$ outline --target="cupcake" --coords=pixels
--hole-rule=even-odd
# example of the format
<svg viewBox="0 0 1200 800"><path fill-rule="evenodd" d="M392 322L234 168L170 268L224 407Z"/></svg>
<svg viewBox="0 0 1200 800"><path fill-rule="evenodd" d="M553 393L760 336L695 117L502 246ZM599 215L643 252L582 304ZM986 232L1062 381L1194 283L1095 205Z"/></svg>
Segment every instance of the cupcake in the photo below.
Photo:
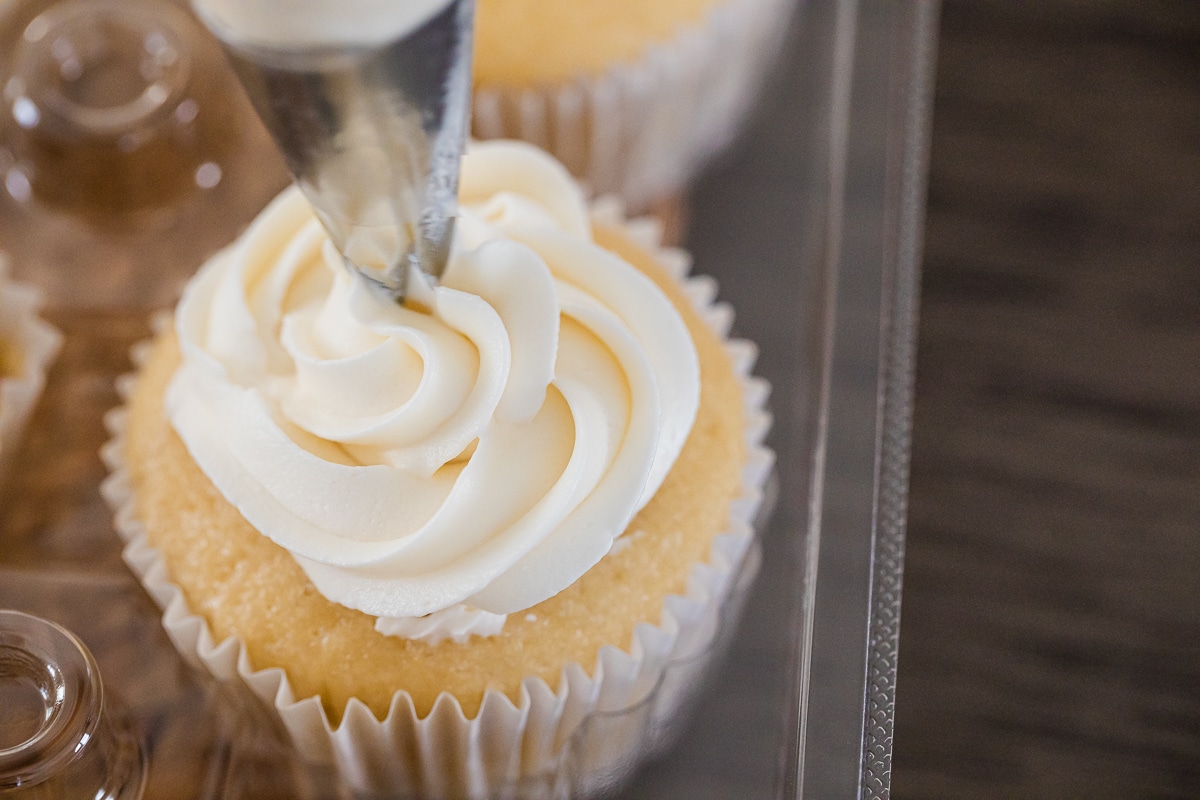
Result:
<svg viewBox="0 0 1200 800"><path fill-rule="evenodd" d="M608 0L477 0L475 39L473 131L480 138L520 138L548 149L597 194L618 193L632 208L643 209L681 190L703 163L732 139L782 41L794 0L657 0L653 2L615 2Z"/></svg>
<svg viewBox="0 0 1200 800"><path fill-rule="evenodd" d="M41 299L34 288L7 280L7 262L0 253L0 473L11 458L21 433L43 389L47 370L61 344L61 334L37 315Z"/></svg>
<svg viewBox="0 0 1200 800"><path fill-rule="evenodd" d="M576 763L598 772L623 763L689 693L753 546L752 520L772 458L763 447L765 383L748 376L754 348L724 339L732 313L713 301L712 281L685 280L686 256L657 248L653 224L625 221L611 204L588 211L579 188L557 162L525 143L474 144L463 163L455 247L440 286L418 285L400 307L347 272L300 192L292 188L273 201L240 239L205 265L184 292L172 323L136 355L140 371L122 385L127 404L109 419L116 436L104 452L113 473L105 485L130 562L165 612L165 626L179 649L221 678L242 683L271 707L307 760L334 764L354 788L438 797L536 796ZM630 711L625 749L603 754L580 741L591 720Z"/></svg>

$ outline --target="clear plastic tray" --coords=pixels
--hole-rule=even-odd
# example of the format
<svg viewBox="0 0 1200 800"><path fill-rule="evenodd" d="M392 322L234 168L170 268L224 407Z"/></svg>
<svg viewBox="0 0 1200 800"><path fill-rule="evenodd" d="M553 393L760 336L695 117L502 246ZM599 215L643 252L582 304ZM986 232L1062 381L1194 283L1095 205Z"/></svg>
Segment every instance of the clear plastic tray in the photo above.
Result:
<svg viewBox="0 0 1200 800"><path fill-rule="evenodd" d="M728 652L671 749L642 768L622 798L886 797L890 775L891 721L898 629L916 297L936 2L807 0L799 9L782 64L747 131L671 213L684 216L696 272L714 276L738 314L734 332L760 346L759 372L772 382L778 497L772 519L761 531L762 568ZM179 660L159 624L159 612L121 562L119 542L97 488L105 473L96 453L107 437L100 416L118 401L112 381L128 369L127 352L150 331L146 311L213 246L227 239L283 181L282 170L253 130L228 157L256 164L253 186L226 181L167 218L113 233L28 211L0 189L0 246L12 252L18 278L43 285L50 296L49 318L66 333L65 345L14 465L0 486L0 604L51 618L74 630L95 652L108 687L125 698L152 743L148 798L339 797L331 776L302 767L259 715ZM137 263L168 263L162 241L187 241L158 281L137 271ZM0 15L0 34L14 22Z"/></svg>

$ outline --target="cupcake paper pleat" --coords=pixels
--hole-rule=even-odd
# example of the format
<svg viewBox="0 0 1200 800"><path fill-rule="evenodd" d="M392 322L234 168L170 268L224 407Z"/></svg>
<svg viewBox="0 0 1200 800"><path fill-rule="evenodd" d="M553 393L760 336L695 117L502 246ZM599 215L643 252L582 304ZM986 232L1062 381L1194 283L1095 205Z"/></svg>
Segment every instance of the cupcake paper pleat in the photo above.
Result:
<svg viewBox="0 0 1200 800"><path fill-rule="evenodd" d="M4 474L14 455L18 442L44 388L48 371L62 344L62 334L38 316L41 305L41 294L32 287L9 281L7 277L7 262L0 253L0 344L19 359L17 374L0 375L0 477Z"/></svg>

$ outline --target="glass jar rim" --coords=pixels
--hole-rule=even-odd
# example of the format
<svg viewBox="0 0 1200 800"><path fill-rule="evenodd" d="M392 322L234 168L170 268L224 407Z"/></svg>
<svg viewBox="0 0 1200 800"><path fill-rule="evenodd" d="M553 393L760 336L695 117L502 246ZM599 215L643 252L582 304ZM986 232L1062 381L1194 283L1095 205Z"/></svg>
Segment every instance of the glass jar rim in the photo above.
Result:
<svg viewBox="0 0 1200 800"><path fill-rule="evenodd" d="M44 781L81 756L86 745L96 734L103 713L104 697L98 667L91 653L78 637L54 622L18 611L0 609L0 680L33 682L46 704L42 721L33 733L22 742L0 749L0 790Z"/></svg>
<svg viewBox="0 0 1200 800"><path fill-rule="evenodd" d="M12 64L12 75L5 87L5 95L18 125L31 128L47 116L60 125L94 136L118 136L151 120L174 107L186 93L192 74L191 49L186 40L196 26L184 12L168 4L144 2L140 0L70 0L50 7L28 23L18 40ZM108 105L92 105L72 98L55 85L39 85L32 80L41 60L60 57L57 48L70 47L69 39L63 36L75 29L91 31L101 18L115 23L140 38L147 55L155 55L150 48L170 55L162 74L152 78L143 74L144 85L130 98Z"/></svg>

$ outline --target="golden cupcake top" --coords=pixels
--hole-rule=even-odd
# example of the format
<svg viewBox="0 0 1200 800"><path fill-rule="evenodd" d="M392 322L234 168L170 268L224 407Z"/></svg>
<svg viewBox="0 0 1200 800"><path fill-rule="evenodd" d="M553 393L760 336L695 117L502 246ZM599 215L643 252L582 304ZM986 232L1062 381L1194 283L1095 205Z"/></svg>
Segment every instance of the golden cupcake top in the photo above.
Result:
<svg viewBox="0 0 1200 800"><path fill-rule="evenodd" d="M638 60L652 45L669 41L689 26L699 26L720 0L477 0L474 71L477 85L515 87L564 83L580 76L599 75L614 65Z"/></svg>

